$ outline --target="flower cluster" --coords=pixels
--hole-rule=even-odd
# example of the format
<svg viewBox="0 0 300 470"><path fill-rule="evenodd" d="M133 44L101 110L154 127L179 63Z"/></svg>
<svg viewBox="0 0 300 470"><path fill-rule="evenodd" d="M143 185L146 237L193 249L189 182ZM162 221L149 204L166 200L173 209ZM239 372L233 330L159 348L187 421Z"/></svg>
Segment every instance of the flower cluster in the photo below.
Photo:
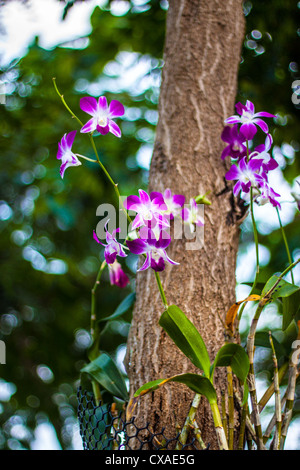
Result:
<svg viewBox="0 0 300 470"><path fill-rule="evenodd" d="M163 194L158 192L152 192L149 194L140 188L139 195L131 195L126 198L124 202L124 208L128 211L134 212L135 216L132 222L131 227L135 237L126 240L126 248L116 239L116 235L120 232L120 228L113 230L111 234L107 230L107 223L105 224L106 234L106 244L101 242L94 231L94 239L104 247L104 256L107 263L110 266L116 263L117 256L123 257L127 256L124 249L129 249L131 253L144 256L144 261L138 271L143 271L150 268L157 272L163 271L167 263L174 265L179 265L169 257L166 251L171 242L171 237L169 233L171 220L179 216L183 222L189 225L192 232L195 230L195 225L204 225L204 221L199 213L198 206L195 200L191 198L189 207L183 207L186 199L183 195L172 194L171 189L166 189Z"/></svg>
<svg viewBox="0 0 300 470"><path fill-rule="evenodd" d="M277 117L267 112L261 112L255 113L254 104L248 100L244 106L241 102L236 104L237 115L232 116L226 119L225 123L231 125L225 127L221 136L222 140L228 144L224 149L220 158L224 159L228 156L234 161L231 167L224 177L228 180L232 180L236 181L233 191L235 197L241 192L244 197L249 193L252 187L256 202L263 204L269 202L275 207L281 207L278 198L281 196L271 188L268 178L268 173L278 167L278 163L270 154L273 141L266 123L261 117ZM254 150L250 152L250 144L257 132L257 125L266 135L264 144L258 145Z"/></svg>
<svg viewBox="0 0 300 470"><path fill-rule="evenodd" d="M102 135L106 135L109 131L117 137L121 137L121 131L119 127L112 118L114 118L123 116L125 111L124 107L118 100L112 100L109 107L105 96L100 96L97 101L94 97L85 97L80 100L80 108L92 117L80 130L81 133L92 133L97 130ZM78 158L80 156L71 151L77 131L73 131L64 135L58 145L57 159L63 160L60 169L60 174L63 179L64 173L67 167L82 165Z"/></svg>
<svg viewBox="0 0 300 470"><path fill-rule="evenodd" d="M104 247L104 253L105 261L108 266L111 285L112 284L124 287L129 283L129 279L118 262L117 257L125 258L127 255L125 249L134 254L144 256L144 262L138 271L142 271L151 268L157 272L163 271L167 263L174 265L180 264L171 259L166 251L171 242L170 225L173 219L179 217L189 228L193 234L195 227L204 225L204 221L199 212L199 207L195 199L191 199L188 206L184 208L185 200L184 195L174 194L167 188L163 193L157 192L148 193L140 189L139 196L133 195L127 197L124 203L124 210L136 213L130 227L135 236L132 240L128 238L125 242L127 246L123 245L116 239L120 231L119 227L110 233L107 228L108 220L105 225L105 232L106 244L100 241L94 230L93 237L96 242ZM105 96L101 96L97 99L89 96L80 99L80 108L92 117L81 127L80 132L84 134L97 132L103 136L110 132L117 137L121 137L121 130L114 120L124 114L124 107L118 100L112 100L109 106ZM63 179L65 171L68 167L81 165L79 158L90 159L72 151L76 130L64 135L58 145L57 158L61 160L60 174Z"/></svg>

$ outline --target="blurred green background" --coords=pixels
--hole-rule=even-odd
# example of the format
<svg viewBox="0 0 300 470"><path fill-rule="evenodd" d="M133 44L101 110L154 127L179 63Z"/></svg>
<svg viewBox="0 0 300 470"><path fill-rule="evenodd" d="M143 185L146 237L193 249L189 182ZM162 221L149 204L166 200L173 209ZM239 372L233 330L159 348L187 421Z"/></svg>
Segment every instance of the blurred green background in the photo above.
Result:
<svg viewBox="0 0 300 470"><path fill-rule="evenodd" d="M0 191L1 281L0 339L6 343L6 364L0 366L0 449L81 448L76 414L79 371L86 361L86 351L89 345L90 294L103 254L92 238L92 232L99 221L95 211L101 203L115 203L115 196L105 177L95 165L86 162L80 167L67 169L63 181L59 175L59 163L56 159L57 143L65 133L79 128L63 106L53 87L52 78L56 77L57 85L73 111L85 122L87 117L79 108L79 99L87 94L121 100L126 109L125 117L118 120L123 134L120 140L110 134L96 139L101 158L119 185L121 195L127 195L147 186L149 164L155 135L165 29L165 21L168 5L166 0L151 0L71 2L47 0L44 9L59 5L59 28L70 26L77 8L88 8L91 14L89 32L78 38L75 22L68 41L47 48L38 34L22 57L6 58L11 46L8 25L9 15L25 15L19 34L26 28L26 21L36 22L34 11L36 2L0 2L1 49L0 54L2 92L0 141L1 155ZM299 231L299 214L289 192L297 189L296 179L299 174L300 118L300 105L292 102L292 84L299 79L300 2L290 0L244 1L247 27L240 68L237 100L251 99L258 110L266 110L279 116L269 125L274 141L273 154L280 166L274 178L274 187L282 196L282 217L294 259L300 254ZM256 208L259 223L263 280L284 268L287 261L275 211L269 206ZM123 290L110 285L107 273L97 295L99 316L105 317L113 312L121 301L134 290L135 257L127 257L124 268L132 282ZM247 218L243 225L237 271L237 295L240 299L248 289L242 282L252 281L254 273L254 251L251 224ZM131 315L130 309L121 319L109 323L102 332L101 348L122 362ZM294 329L281 333L280 306L267 309L261 330L273 330L282 347L282 357L289 353L284 347L296 333ZM266 363L270 350L258 347L258 372L262 383L268 383L273 376ZM87 136L77 133L76 152L94 158ZM295 415L291 447L300 444L300 432ZM16 22L12 27L13 34L19 35ZM245 329L251 308L241 326ZM296 281L300 281L299 268L295 273ZM300 411L297 399L294 414Z"/></svg>

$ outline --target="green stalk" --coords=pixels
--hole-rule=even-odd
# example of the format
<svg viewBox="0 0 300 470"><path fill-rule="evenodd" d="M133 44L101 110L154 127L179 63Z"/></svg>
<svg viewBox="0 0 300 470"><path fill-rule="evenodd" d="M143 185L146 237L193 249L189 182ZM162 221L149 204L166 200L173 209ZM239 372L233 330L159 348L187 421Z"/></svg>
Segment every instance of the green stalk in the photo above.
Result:
<svg viewBox="0 0 300 470"><path fill-rule="evenodd" d="M157 283L161 297L163 304L166 310L168 309L168 305L164 291L159 274L159 273L155 271L155 275Z"/></svg>
<svg viewBox="0 0 300 470"><path fill-rule="evenodd" d="M97 319L96 312L96 301L95 296L97 288L98 287L100 283L100 279L103 271L106 266L106 262L104 260L100 267L97 275L95 283L91 291L91 311L90 330L91 336L94 344L96 338L95 337L95 328ZM93 380L92 381L92 386L96 405L98 406L102 399L99 383Z"/></svg>
<svg viewBox="0 0 300 470"><path fill-rule="evenodd" d="M279 450L280 443L281 437L281 428L282 424L281 413L281 402L279 384L278 363L277 359L274 345L272 337L271 332L269 332L269 337L270 343L272 350L272 355L274 367L274 380L275 402L276 427L275 434L273 440L272 446L272 450Z"/></svg>
<svg viewBox="0 0 300 470"><path fill-rule="evenodd" d="M106 261L103 261L103 262L100 267L97 275L95 283L91 291L91 319L90 330L93 340L95 340L95 327L97 318L96 317L96 301L95 296L98 285L99 286L102 273L106 266Z"/></svg>
<svg viewBox="0 0 300 470"><path fill-rule="evenodd" d="M292 259L287 239L284 228L282 224L282 223L279 210L277 206L276 209L276 210L278 218L281 231L287 254L289 264L292 264ZM293 272L291 269L291 275L292 283L295 284L294 279Z"/></svg>
<svg viewBox="0 0 300 470"><path fill-rule="evenodd" d="M258 233L254 215L253 202L253 189L251 186L250 191L250 206L251 216L253 227L254 239L255 243L256 259L256 273L253 285L251 291L250 296L254 290L256 285L259 272L259 250L258 237Z"/></svg>
<svg viewBox="0 0 300 470"><path fill-rule="evenodd" d="M228 450L228 445L226 437L223 426L222 427L222 422L220 414L217 403L215 402L210 402L211 412L212 410L213 419L217 435L218 442L220 451L221 450Z"/></svg>
<svg viewBox="0 0 300 470"><path fill-rule="evenodd" d="M233 450L234 438L234 406L233 385L233 379L232 370L230 366L227 366L227 371L228 393L228 409L229 413L228 428L228 446L229 450Z"/></svg>
<svg viewBox="0 0 300 470"><path fill-rule="evenodd" d="M181 431L180 432L180 437L176 445L175 450L181 450L183 445L185 445L187 440L188 435L190 428L193 424L197 410L199 406L201 398L201 394L195 394L193 401L183 427Z"/></svg>

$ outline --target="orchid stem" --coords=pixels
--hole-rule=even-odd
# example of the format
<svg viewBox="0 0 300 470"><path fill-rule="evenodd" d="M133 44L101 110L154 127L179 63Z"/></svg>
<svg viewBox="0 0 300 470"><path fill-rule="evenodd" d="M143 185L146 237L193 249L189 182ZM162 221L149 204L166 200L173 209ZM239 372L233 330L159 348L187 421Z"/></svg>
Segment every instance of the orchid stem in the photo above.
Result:
<svg viewBox="0 0 300 470"><path fill-rule="evenodd" d="M76 116L67 104L65 100L63 95L60 93L56 84L56 78L51 79L53 80L54 87L56 91L62 102L73 118L75 118L82 128L83 124L80 119Z"/></svg>
<svg viewBox="0 0 300 470"><path fill-rule="evenodd" d="M285 232L281 219L280 214L278 207L276 207L276 210L278 218L281 231L287 254L289 264L292 264L292 259L288 244L287 238ZM294 279L293 271L291 269L291 275L292 283L295 284Z"/></svg>
<svg viewBox="0 0 300 470"><path fill-rule="evenodd" d="M95 326L97 318L96 317L96 301L95 296L98 285L99 286L102 273L106 266L106 261L103 261L99 269L96 279L95 283L91 291L91 324L90 329L91 335L94 341L95 331Z"/></svg>
<svg viewBox="0 0 300 470"><path fill-rule="evenodd" d="M155 275L159 290L163 304L166 310L168 309L168 305L166 297L164 291L159 274L155 270Z"/></svg>

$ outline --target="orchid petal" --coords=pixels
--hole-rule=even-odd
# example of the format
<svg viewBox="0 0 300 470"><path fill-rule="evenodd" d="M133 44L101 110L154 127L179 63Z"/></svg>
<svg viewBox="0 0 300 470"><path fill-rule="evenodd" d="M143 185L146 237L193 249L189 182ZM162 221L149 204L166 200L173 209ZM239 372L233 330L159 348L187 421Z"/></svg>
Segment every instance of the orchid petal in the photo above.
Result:
<svg viewBox="0 0 300 470"><path fill-rule="evenodd" d="M110 118L108 121L109 131L117 137L121 137L122 134L121 131L120 127L113 121Z"/></svg>
<svg viewBox="0 0 300 470"><path fill-rule="evenodd" d="M108 105L107 100L105 96L100 96L98 100L97 109L99 111L107 111L108 109Z"/></svg>
<svg viewBox="0 0 300 470"><path fill-rule="evenodd" d="M125 112L124 105L117 100L112 100L109 107L109 116L110 118L123 116Z"/></svg>
<svg viewBox="0 0 300 470"><path fill-rule="evenodd" d="M109 125L108 123L105 127L99 126L97 123L96 127L97 131L102 135L107 135L110 130Z"/></svg>
<svg viewBox="0 0 300 470"><path fill-rule="evenodd" d="M246 122L248 123L243 123L240 128L240 133L244 136L246 140L252 140L257 131L255 124L254 124L251 122Z"/></svg>
<svg viewBox="0 0 300 470"><path fill-rule="evenodd" d="M88 133L93 132L96 128L96 126L94 118L92 118L81 128L80 132L83 133Z"/></svg>
<svg viewBox="0 0 300 470"><path fill-rule="evenodd" d="M268 130L268 125L263 120L259 118L254 118L252 122L256 124L261 128L263 132L268 133L269 129Z"/></svg>
<svg viewBox="0 0 300 470"><path fill-rule="evenodd" d="M85 112L93 116L96 114L97 110L97 100L93 97L88 96L80 99L80 108Z"/></svg>

